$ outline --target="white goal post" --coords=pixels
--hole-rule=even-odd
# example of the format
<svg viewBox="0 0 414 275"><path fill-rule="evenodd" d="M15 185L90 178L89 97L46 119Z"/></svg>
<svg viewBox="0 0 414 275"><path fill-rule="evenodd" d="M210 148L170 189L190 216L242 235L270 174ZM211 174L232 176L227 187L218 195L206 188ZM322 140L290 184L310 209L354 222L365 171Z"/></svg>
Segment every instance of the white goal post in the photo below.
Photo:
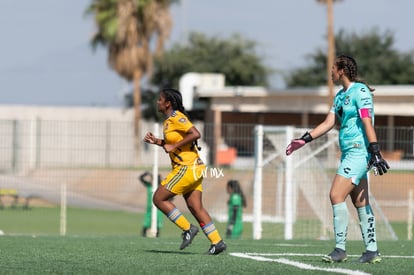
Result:
<svg viewBox="0 0 414 275"><path fill-rule="evenodd" d="M262 183L263 175L263 166L267 165L271 160L280 156L281 151L276 151L265 159L264 158L264 150L263 146L264 132L264 126L258 125L255 129L255 170L254 175L253 218L253 239L257 240L262 238L262 197L263 181ZM292 182L290 182L292 178L292 161L287 158L285 173L286 184L285 197L285 217L284 221L285 227L285 233L284 238L290 240L293 236L293 231L292 224L293 220L292 197ZM293 138L292 126L287 128L280 128L282 129L286 129L286 135L285 144ZM279 126L272 128L276 131L280 130Z"/></svg>
<svg viewBox="0 0 414 275"><path fill-rule="evenodd" d="M159 156L158 152L159 150L159 146L153 146L154 154L153 153L154 159L152 175L152 190L153 194L154 194L158 187L159 163ZM152 203L151 214L151 222L150 233L149 237L156 237L157 235L158 228L157 227L158 222L157 219L158 219L157 214L157 207L153 204ZM153 134L158 138L160 134L159 125L158 123L154 123L154 127Z"/></svg>
<svg viewBox="0 0 414 275"><path fill-rule="evenodd" d="M285 240L301 238L326 239L332 237L332 210L329 200L329 192L332 180L338 165L340 154L337 144L338 134L335 129L308 144L288 157L284 154L286 147L293 138L300 136L309 129L297 128L290 126L268 126L256 125L255 130L255 159L253 193L253 239L260 239L264 237L271 237L280 238L282 233ZM376 215L378 239L396 239L396 235L378 204L372 203ZM348 229L348 239L360 239L361 237L358 219L350 200L347 200L350 217L350 221ZM371 193L372 201L376 201Z"/></svg>

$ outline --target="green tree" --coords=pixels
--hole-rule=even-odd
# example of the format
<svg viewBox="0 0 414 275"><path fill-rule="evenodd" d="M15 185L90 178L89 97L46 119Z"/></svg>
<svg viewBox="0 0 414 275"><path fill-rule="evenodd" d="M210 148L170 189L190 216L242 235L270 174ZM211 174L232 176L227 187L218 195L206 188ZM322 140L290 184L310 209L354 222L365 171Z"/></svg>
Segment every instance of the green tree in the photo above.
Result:
<svg viewBox="0 0 414 275"><path fill-rule="evenodd" d="M236 34L228 39L222 39L215 37L210 38L202 34L193 32L189 36L188 42L174 45L169 50L165 51L163 57L155 59L154 70L151 81L155 86L169 85L177 88L179 79L182 75L188 72L211 73L221 73L225 75L226 81L226 85L254 85L267 86L269 74L272 73L271 69L263 65L263 60L256 52L256 42L245 39Z"/></svg>
<svg viewBox="0 0 414 275"><path fill-rule="evenodd" d="M414 75L414 52L406 53L402 53L393 48L394 44L394 38L391 31L387 31L380 33L378 29L373 29L368 32L362 34L350 33L340 30L336 36L335 41L337 54L346 54L355 57L358 63L358 69L361 77L369 83L380 85L403 84L413 84L414 80L412 76ZM326 62L327 58L325 50L317 49L316 53L306 56L311 61L309 66L297 69L290 73L286 79L288 87L307 86L317 86L326 84Z"/></svg>
<svg viewBox="0 0 414 275"><path fill-rule="evenodd" d="M139 122L141 118L141 81L144 75L151 73L152 69L154 56L161 56L165 41L169 36L172 24L172 20L169 10L169 6L176 1L168 0L92 0L86 11L87 14L94 16L97 31L93 36L91 42L94 49L99 45L106 47L108 51L108 60L111 68L117 72L120 76L129 81L133 81L134 86L133 99L133 103L135 111L135 134L138 139L139 133Z"/></svg>

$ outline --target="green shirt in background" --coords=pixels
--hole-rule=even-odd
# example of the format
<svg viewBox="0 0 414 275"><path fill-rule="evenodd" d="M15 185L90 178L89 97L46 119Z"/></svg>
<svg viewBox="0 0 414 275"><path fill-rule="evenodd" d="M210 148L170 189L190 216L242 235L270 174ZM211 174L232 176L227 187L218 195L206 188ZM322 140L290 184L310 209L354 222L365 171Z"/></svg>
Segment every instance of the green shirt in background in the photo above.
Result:
<svg viewBox="0 0 414 275"><path fill-rule="evenodd" d="M227 238L236 239L240 238L241 233L242 235L243 227L242 214L243 204L242 197L240 194L236 193L232 193L230 196L228 203L228 220L227 233L226 231Z"/></svg>

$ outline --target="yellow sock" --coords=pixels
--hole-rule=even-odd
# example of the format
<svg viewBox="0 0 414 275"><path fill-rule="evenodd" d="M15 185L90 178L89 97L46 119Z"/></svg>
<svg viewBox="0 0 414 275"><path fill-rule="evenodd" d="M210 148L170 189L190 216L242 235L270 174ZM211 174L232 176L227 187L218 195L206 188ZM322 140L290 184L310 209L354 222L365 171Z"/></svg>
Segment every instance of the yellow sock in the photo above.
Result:
<svg viewBox="0 0 414 275"><path fill-rule="evenodd" d="M222 240L222 239L218 231L213 223L213 222L210 223L206 225L202 226L201 226L203 231L212 244L216 244L220 241Z"/></svg>
<svg viewBox="0 0 414 275"><path fill-rule="evenodd" d="M177 208L175 208L167 214L167 217L181 229L184 231L189 230L190 228L190 223L182 214Z"/></svg>

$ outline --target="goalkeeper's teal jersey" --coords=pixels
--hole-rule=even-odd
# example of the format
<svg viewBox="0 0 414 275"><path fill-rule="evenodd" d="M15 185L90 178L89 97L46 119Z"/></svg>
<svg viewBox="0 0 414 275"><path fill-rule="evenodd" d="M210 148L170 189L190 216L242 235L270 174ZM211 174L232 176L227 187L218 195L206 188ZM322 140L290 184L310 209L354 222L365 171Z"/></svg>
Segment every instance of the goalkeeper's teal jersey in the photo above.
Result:
<svg viewBox="0 0 414 275"><path fill-rule="evenodd" d="M331 111L335 113L337 118L340 123L339 140L341 151L344 152L351 150L355 152L360 152L363 154L367 154L367 148L369 143L367 139L362 121L360 117L360 109L368 109L371 113L372 120L374 123L374 116L373 101L371 92L365 84L357 82L351 84L346 91L342 89L336 94Z"/></svg>

